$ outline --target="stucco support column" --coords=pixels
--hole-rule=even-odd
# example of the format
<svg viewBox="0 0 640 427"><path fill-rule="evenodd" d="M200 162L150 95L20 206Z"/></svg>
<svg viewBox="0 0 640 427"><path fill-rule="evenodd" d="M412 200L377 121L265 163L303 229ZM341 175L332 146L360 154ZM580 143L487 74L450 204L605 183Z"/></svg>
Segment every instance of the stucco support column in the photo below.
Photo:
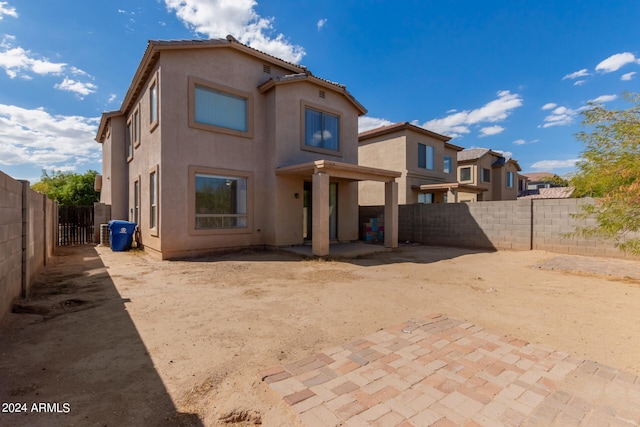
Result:
<svg viewBox="0 0 640 427"><path fill-rule="evenodd" d="M384 228L384 246L390 248L397 248L398 246L398 183L394 181L390 182L385 182L385 191Z"/></svg>
<svg viewBox="0 0 640 427"><path fill-rule="evenodd" d="M329 256L329 244L330 240L329 229L329 175L325 173L315 173L312 178L312 246L312 254L315 256Z"/></svg>

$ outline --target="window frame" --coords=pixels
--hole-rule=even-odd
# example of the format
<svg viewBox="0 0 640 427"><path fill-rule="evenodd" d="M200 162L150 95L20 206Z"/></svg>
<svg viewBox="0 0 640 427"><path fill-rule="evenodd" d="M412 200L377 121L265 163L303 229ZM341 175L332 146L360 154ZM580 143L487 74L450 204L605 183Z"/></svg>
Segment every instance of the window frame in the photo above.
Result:
<svg viewBox="0 0 640 427"><path fill-rule="evenodd" d="M158 236L159 224L159 166L155 165L149 172L149 224L150 234L153 236Z"/></svg>
<svg viewBox="0 0 640 427"><path fill-rule="evenodd" d="M491 183L491 169L486 168L482 168L481 171L481 182L486 183ZM487 176L485 176L485 171L487 174Z"/></svg>
<svg viewBox="0 0 640 427"><path fill-rule="evenodd" d="M232 170L197 166L189 166L188 171L189 176L188 187L188 235L195 235L235 234L249 234L253 233L253 180L254 174L249 171ZM238 228L223 228L201 229L196 228L196 176L201 174L221 177L238 178L242 178L246 179L247 188L246 191L246 218L247 222L246 227Z"/></svg>
<svg viewBox="0 0 640 427"><path fill-rule="evenodd" d="M156 72L155 76L151 80L148 87L149 114L149 133L153 132L159 125L160 107L159 96L159 92L158 73ZM153 98L155 93L155 99ZM155 118L154 115L154 110L155 112Z"/></svg>
<svg viewBox="0 0 640 427"><path fill-rule="evenodd" d="M444 156L443 161L443 172L447 174L451 174L452 170L452 157L450 156ZM447 164L447 162L448 163L448 167ZM448 158L448 162L447 161Z"/></svg>
<svg viewBox="0 0 640 427"><path fill-rule="evenodd" d="M141 226L140 215L141 184L140 186L141 178L139 175L134 178L133 185L133 205L131 214L132 218L131 222L134 222L139 228Z"/></svg>
<svg viewBox="0 0 640 427"><path fill-rule="evenodd" d="M343 116L342 112L316 104L304 101L301 101L301 137L300 146L301 150L341 157L343 154ZM326 114L334 116L338 119L338 150L329 149L327 148L310 146L306 144L306 113L307 109L313 110L322 114Z"/></svg>
<svg viewBox="0 0 640 427"><path fill-rule="evenodd" d="M435 168L435 150L433 146L426 144L418 143L418 167L422 169L433 171ZM421 153L421 151L424 151L424 157ZM425 150L421 150L423 146Z"/></svg>
<svg viewBox="0 0 640 427"><path fill-rule="evenodd" d="M511 171L506 171L506 187L509 188L514 188L514 183L515 173Z"/></svg>
<svg viewBox="0 0 640 427"><path fill-rule="evenodd" d="M126 124L125 147L125 153L127 161L128 162L132 161L134 155L133 136L133 132L132 121L133 120L129 119Z"/></svg>
<svg viewBox="0 0 640 427"><path fill-rule="evenodd" d="M433 204L435 199L435 197L434 193L419 193L418 196L418 203L423 204ZM421 199L425 199L422 202Z"/></svg>
<svg viewBox="0 0 640 427"><path fill-rule="evenodd" d="M140 107L138 104L131 115L132 128L132 132L133 132L132 136L133 146L135 148L139 147L141 142L140 134L141 134L140 130L141 126L140 119Z"/></svg>
<svg viewBox="0 0 640 427"><path fill-rule="evenodd" d="M459 172L459 181L462 182L468 182L472 181L472 167L470 166L463 166L465 167L460 167ZM465 171L468 170L469 174L469 178L467 179L463 179L462 176L463 171Z"/></svg>
<svg viewBox="0 0 640 427"><path fill-rule="evenodd" d="M189 127L197 129L237 136L247 138L253 138L253 108L254 103L252 94L199 78L191 76L188 79L189 93L188 95ZM246 103L246 131L239 130L220 126L197 122L196 117L195 101L196 95L196 87L200 87L231 96L245 99Z"/></svg>

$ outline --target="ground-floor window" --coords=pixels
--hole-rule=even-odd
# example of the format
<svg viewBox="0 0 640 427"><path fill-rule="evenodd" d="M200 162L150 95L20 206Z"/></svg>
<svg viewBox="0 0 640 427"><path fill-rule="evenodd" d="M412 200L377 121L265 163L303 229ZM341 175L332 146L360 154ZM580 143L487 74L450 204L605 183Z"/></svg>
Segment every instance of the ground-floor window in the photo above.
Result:
<svg viewBox="0 0 640 427"><path fill-rule="evenodd" d="M158 213L158 177L157 170L155 169L150 172L149 200L150 215L149 218L149 226L152 230L157 228Z"/></svg>
<svg viewBox="0 0 640 427"><path fill-rule="evenodd" d="M433 193L421 193L419 194L418 195L418 203L433 203Z"/></svg>
<svg viewBox="0 0 640 427"><path fill-rule="evenodd" d="M195 173L195 229L214 229L247 228L247 178L243 177L215 175Z"/></svg>

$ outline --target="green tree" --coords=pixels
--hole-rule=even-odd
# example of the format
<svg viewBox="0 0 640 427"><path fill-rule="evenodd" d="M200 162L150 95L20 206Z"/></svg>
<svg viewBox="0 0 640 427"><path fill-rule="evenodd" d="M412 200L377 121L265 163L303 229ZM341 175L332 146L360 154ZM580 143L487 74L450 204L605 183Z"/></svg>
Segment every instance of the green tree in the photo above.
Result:
<svg viewBox="0 0 640 427"><path fill-rule="evenodd" d="M575 234L587 236L598 236L613 241L621 250L640 256L640 238L628 235L640 231L640 93L625 93L624 97L633 106L622 110L607 109L603 104L591 104L589 109L583 112L583 125L590 130L581 132L575 136L586 146L571 181L577 197L587 196L597 198L594 204L585 204L576 218L585 219L595 217L596 224L577 228Z"/></svg>
<svg viewBox="0 0 640 427"><path fill-rule="evenodd" d="M90 170L83 174L79 174L68 172L53 171L49 173L43 169L40 181L32 185L32 189L41 193L45 194L51 199L57 202L61 205L91 205L99 200L98 194L94 189L95 176L98 175L96 171Z"/></svg>
<svg viewBox="0 0 640 427"><path fill-rule="evenodd" d="M543 177L543 181L548 182L550 182L553 187L565 187L569 186L569 181L557 175L553 175L555 176L544 178Z"/></svg>

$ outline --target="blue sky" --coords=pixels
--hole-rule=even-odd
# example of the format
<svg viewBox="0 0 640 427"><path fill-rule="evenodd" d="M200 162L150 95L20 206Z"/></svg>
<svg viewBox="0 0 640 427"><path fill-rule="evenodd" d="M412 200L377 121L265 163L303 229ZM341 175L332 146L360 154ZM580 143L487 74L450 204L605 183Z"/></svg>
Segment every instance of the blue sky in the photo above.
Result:
<svg viewBox="0 0 640 427"><path fill-rule="evenodd" d="M581 129L581 113L589 101L601 102L614 109L629 106L620 98L623 91L640 92L640 0L619 0L611 2L585 0L491 1L460 0L446 1L326 0L322 2L229 0L0 0L0 170L15 178L37 181L42 169L83 172L89 169L101 171L100 146L94 139L101 112L118 110L149 39L165 40L225 37L228 33L255 48L308 67L317 76L343 84L370 112L360 119L360 131L386 124L407 121L454 138L451 142L466 148L483 147L504 152L520 162L523 172L548 171L563 175L571 171L583 148L573 135Z"/></svg>

